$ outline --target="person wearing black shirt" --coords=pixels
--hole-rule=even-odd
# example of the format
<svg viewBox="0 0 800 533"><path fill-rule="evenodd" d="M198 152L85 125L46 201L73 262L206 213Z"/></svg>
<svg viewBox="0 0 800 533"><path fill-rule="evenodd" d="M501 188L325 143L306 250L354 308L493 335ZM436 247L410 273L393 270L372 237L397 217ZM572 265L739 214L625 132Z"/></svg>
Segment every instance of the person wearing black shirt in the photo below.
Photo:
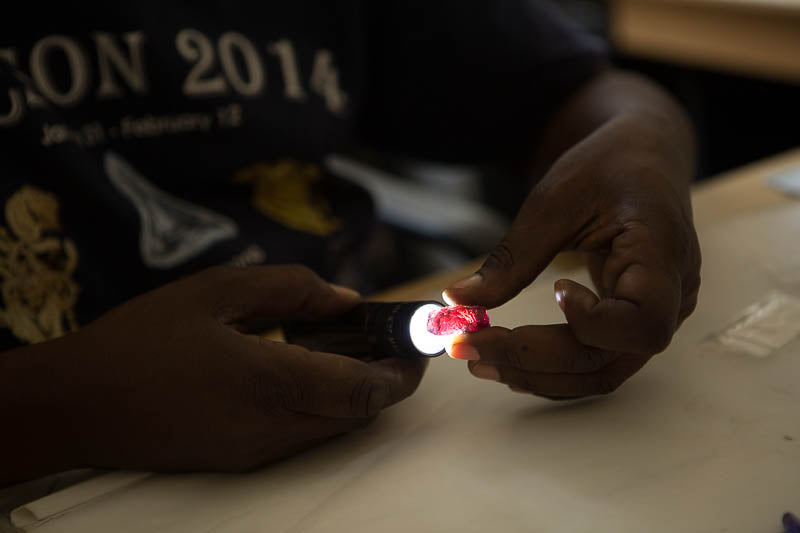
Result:
<svg viewBox="0 0 800 533"><path fill-rule="evenodd" d="M555 293L568 324L488 329L458 340L451 351L474 375L553 399L610 393L662 349L696 304L701 256L693 227L688 185L693 171L692 129L679 105L651 82L609 67L603 44L576 28L544 0L399 2L301 0L289 3L207 2L200 6L147 1L89 7L61 6L5 14L0 24L0 201L5 206L0 227L0 419L6 431L0 441L0 484L81 466L166 470L247 470L356 427L412 393L425 371L420 363L392 359L370 363L265 340L242 329L249 319L277 319L298 313L322 317L341 313L359 301L357 292L329 283L366 237L374 219L369 195L326 170L326 156L356 145L439 160L499 165L531 189L509 231L477 273L447 288L450 302L497 307L533 281L559 250L585 251L598 293L567 279L556 282Z"/></svg>

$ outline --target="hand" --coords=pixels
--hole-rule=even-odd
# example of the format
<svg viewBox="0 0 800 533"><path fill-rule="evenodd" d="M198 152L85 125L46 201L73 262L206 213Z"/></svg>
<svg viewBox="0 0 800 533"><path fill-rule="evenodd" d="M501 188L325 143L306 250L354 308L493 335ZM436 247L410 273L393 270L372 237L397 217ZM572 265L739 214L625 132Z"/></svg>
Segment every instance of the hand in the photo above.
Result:
<svg viewBox="0 0 800 533"><path fill-rule="evenodd" d="M517 389L552 398L571 398L612 392L652 357L666 348L674 332L695 307L699 287L700 251L693 226L686 165L669 156L656 122L632 113L614 118L564 154L529 194L508 232L477 273L447 288L446 297L454 303L495 307L509 300L534 280L559 251L569 249L586 252L590 271L598 294L572 280L559 280L555 285L555 296L567 319L567 325L525 326L511 330L495 327L456 339L451 351L453 358L470 359L469 368L475 376L498 381Z"/></svg>
<svg viewBox="0 0 800 533"><path fill-rule="evenodd" d="M61 340L63 351L71 354L68 400L75 445L73 466L117 467L152 470L247 470L363 425L386 407L410 395L418 385L424 369L420 361L388 360L369 364L340 355L320 353L242 333L241 323L252 318L277 318L298 314L320 317L335 315L352 307L360 299L355 292L325 283L308 269L296 266L266 266L243 268L215 268L165 286L127 302L76 333Z"/></svg>

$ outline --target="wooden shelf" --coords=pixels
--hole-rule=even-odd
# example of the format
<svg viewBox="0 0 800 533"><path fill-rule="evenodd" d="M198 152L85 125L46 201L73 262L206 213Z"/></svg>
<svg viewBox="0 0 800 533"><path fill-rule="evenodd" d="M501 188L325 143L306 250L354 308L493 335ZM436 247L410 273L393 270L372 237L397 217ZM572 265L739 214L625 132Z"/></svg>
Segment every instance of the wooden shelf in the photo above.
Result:
<svg viewBox="0 0 800 533"><path fill-rule="evenodd" d="M781 81L800 83L800 2L796 0L611 0L611 39L619 49L631 55Z"/></svg>

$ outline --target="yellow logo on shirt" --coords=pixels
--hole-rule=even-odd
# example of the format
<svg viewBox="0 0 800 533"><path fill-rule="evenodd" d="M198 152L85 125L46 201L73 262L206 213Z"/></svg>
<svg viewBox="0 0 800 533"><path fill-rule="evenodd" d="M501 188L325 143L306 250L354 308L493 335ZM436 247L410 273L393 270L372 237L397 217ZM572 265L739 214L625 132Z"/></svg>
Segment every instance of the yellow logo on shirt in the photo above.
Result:
<svg viewBox="0 0 800 533"><path fill-rule="evenodd" d="M341 222L334 214L327 200L314 186L323 177L318 165L300 163L289 159L273 163L257 163L236 173L234 183L253 183L252 206L262 214L290 228L320 236L330 235L341 226Z"/></svg>
<svg viewBox="0 0 800 533"><path fill-rule="evenodd" d="M0 309L0 327L8 328L21 342L34 343L58 337L77 328L74 309L78 298L79 288L72 278L78 263L77 249L71 240L54 235L61 230L58 214L59 205L55 195L31 186L24 186L9 198L5 206L6 226L0 226L0 287L3 305Z"/></svg>

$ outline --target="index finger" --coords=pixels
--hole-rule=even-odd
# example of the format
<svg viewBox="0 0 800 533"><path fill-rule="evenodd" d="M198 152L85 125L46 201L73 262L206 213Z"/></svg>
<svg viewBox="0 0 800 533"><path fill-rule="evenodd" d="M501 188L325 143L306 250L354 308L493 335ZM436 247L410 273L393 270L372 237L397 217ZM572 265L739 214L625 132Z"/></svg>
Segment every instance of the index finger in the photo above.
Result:
<svg viewBox="0 0 800 533"><path fill-rule="evenodd" d="M466 305L479 305L490 308L501 305L515 296L535 279L557 254L571 242L586 216L587 209L562 200L570 184L559 183L559 172L547 176L534 187L524 202L502 241L494 248L478 271L446 288L443 297L449 302Z"/></svg>
<svg viewBox="0 0 800 533"><path fill-rule="evenodd" d="M282 318L295 315L318 317L333 316L346 311L358 303L360 296L355 291L326 282L310 269L302 265L258 265L241 268L231 267L214 267L195 276L205 276L204 285L207 297L216 307L214 313L230 323L250 318Z"/></svg>

